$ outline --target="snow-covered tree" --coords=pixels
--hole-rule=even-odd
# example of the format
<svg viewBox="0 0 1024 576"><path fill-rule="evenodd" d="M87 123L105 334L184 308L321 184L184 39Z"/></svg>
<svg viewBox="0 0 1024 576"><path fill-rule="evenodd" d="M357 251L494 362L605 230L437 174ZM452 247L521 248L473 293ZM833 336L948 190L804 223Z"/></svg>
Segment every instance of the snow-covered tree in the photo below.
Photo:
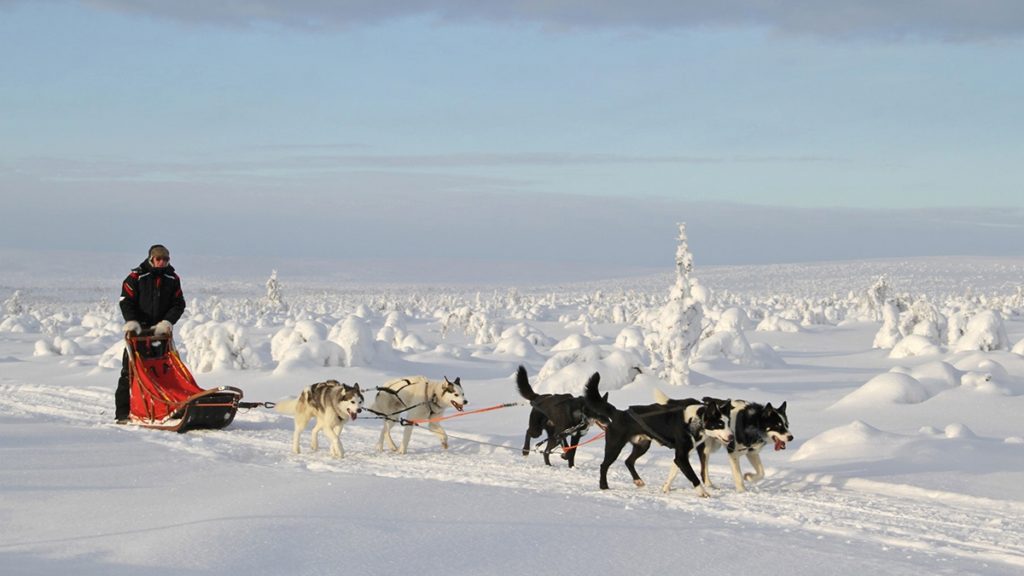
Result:
<svg viewBox="0 0 1024 576"><path fill-rule="evenodd" d="M4 313L8 315L19 315L25 312L25 308L21 301L21 291L16 289L9 298L3 302L2 308Z"/></svg>
<svg viewBox="0 0 1024 576"><path fill-rule="evenodd" d="M692 289L697 280L691 278L693 267L693 257L690 251L684 223L680 223L676 256L676 280L670 291L669 300L655 319L653 329L657 336L648 341L655 346L651 354L657 358L658 365L651 367L656 369L660 377L672 385L685 385L689 383L689 365L691 353L701 338L704 316L702 304L693 296Z"/></svg>
<svg viewBox="0 0 1024 576"><path fill-rule="evenodd" d="M276 269L272 271L270 278L266 282L266 288L265 303L268 311L282 312L287 311L288 307L284 301L280 284L278 280L278 274Z"/></svg>
<svg viewBox="0 0 1024 576"><path fill-rule="evenodd" d="M884 320L885 306L889 297L888 295L890 290L886 276L883 275L877 279L875 283L869 288L867 294L871 309L873 310L875 321Z"/></svg>

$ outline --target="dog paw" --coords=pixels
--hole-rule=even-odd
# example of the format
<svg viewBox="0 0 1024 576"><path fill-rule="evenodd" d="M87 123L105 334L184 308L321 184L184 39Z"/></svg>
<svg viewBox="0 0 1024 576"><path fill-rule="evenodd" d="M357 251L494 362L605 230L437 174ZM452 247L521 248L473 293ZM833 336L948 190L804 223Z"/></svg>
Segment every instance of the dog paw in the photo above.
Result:
<svg viewBox="0 0 1024 576"><path fill-rule="evenodd" d="M705 490L703 486L696 486L695 489L696 495L700 498L710 498L710 494Z"/></svg>
<svg viewBox="0 0 1024 576"><path fill-rule="evenodd" d="M663 485L661 489L662 493L667 494L671 491L671 489L670 485L666 484L667 485Z"/></svg>
<svg viewBox="0 0 1024 576"><path fill-rule="evenodd" d="M635 487L641 488L646 486L646 483L641 479L637 479L633 481L635 482L633 483L637 486Z"/></svg>

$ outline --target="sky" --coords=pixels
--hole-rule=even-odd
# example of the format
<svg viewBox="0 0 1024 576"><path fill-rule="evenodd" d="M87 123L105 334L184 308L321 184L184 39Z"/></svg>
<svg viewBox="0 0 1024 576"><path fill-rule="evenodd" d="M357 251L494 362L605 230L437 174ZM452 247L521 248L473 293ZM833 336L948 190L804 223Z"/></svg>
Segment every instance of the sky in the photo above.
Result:
<svg viewBox="0 0 1024 576"><path fill-rule="evenodd" d="M614 268L671 266L677 222L686 221L698 264L734 264L920 255L1017 255L1024 236L1024 146L1020 135L1024 126L1024 6L1012 1L671 2L561 1L489 2L149 1L0 1L0 193L3 203L0 249L123 251L160 241L186 253L232 256L256 253L279 258L545 260Z"/></svg>

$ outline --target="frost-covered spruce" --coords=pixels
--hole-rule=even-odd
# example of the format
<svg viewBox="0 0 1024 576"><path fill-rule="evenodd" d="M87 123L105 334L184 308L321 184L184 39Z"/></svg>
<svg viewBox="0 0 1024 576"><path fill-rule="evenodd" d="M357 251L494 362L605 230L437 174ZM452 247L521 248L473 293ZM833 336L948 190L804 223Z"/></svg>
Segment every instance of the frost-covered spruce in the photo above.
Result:
<svg viewBox="0 0 1024 576"><path fill-rule="evenodd" d="M693 257L688 248L688 241L685 229L685 223L680 223L676 256L676 280L670 292L669 300L654 321L653 331L657 333L657 337L650 340L657 345L651 352L657 357L660 377L672 385L685 385L689 383L689 368L690 356L701 337L704 317L702 305L693 295L692 289L696 281L690 277L693 267Z"/></svg>

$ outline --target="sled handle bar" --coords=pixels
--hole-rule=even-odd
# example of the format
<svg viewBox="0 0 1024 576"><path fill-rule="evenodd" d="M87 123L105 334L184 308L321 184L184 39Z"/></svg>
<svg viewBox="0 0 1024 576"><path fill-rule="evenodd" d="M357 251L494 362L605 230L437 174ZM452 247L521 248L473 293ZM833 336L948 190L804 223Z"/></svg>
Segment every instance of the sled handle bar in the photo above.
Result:
<svg viewBox="0 0 1024 576"><path fill-rule="evenodd" d="M143 329L138 335L128 331L125 336L128 341L133 342L169 341L172 337L170 333L162 335L157 335L152 327L147 329Z"/></svg>

